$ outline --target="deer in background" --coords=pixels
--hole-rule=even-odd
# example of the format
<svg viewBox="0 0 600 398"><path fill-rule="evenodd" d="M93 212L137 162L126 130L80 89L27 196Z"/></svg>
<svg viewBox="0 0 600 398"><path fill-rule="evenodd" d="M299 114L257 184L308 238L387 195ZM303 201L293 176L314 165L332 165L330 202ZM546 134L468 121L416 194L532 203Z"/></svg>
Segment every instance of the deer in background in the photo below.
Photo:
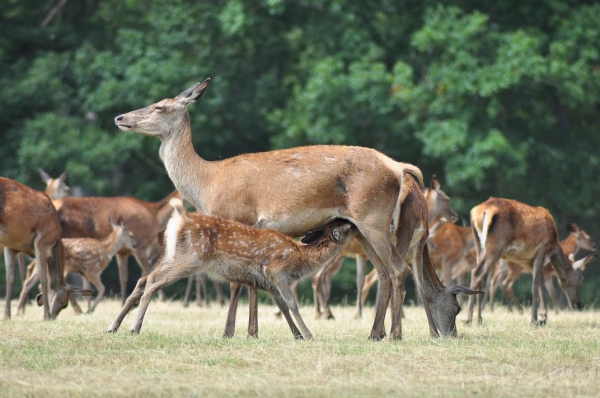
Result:
<svg viewBox="0 0 600 398"><path fill-rule="evenodd" d="M185 307L189 306L191 299L192 286L195 281L196 285L196 292L195 290L197 306L201 306L203 304L207 306L210 304L210 299L207 286L207 278L205 274L200 272L195 275L189 277L188 280L183 302L183 306ZM225 299L220 284L216 281L212 281L215 290L217 303L221 305L225 305Z"/></svg>
<svg viewBox="0 0 600 398"><path fill-rule="evenodd" d="M11 301L15 276L15 269L14 264L17 253L23 253L36 258L40 277L42 292L37 298L38 304L44 306L44 320L54 319L68 303L69 296L74 292L86 295L93 294L90 290L77 289L65 283L63 270L64 264L64 250L61 239L61 230L56 211L47 195L7 178L0 177L0 245L4 246L7 286L4 319L9 319L11 315Z"/></svg>
<svg viewBox="0 0 600 398"><path fill-rule="evenodd" d="M331 221L339 218L348 220L359 230L357 237L380 275L379 303L370 337L378 340L383 338L385 310L397 282L390 277L392 273L404 267L404 261L395 246L395 235L399 226L401 189L405 170L423 180L420 171L416 166L397 162L373 149L347 146L313 146L242 155L219 161L207 161L198 156L193 146L191 126L187 107L201 98L209 84L207 79L194 85L174 98L167 98L141 109L117 116L115 122L119 129L156 137L161 140L159 154L174 185L201 213L226 218L259 228L272 228L292 237L304 236L308 231L321 229ZM240 286L233 285L229 313L224 336L232 336L235 328L235 313ZM250 287L250 319L256 319L256 291ZM249 335L257 335L257 322L249 324Z"/></svg>
<svg viewBox="0 0 600 398"><path fill-rule="evenodd" d="M169 218L172 212L172 207L168 205L168 200L175 197L182 198L178 191L174 191L165 198L157 202L150 203L131 197L64 197L58 215L63 233L63 238L84 238L103 239L110 234L112 230L109 220L115 220L122 219L127 226L137 244L136 248L123 247L116 253L121 287L121 295L123 304L127 295L126 288L128 280L127 259L129 255L133 255L142 269L142 275L147 275L152 267L151 258L157 258L161 254L153 252L162 248L157 243L159 233L165 230Z"/></svg>
<svg viewBox="0 0 600 398"><path fill-rule="evenodd" d="M195 213L186 213L181 201L174 198L171 202L176 211L169 222L165 235L166 249L165 256L161 264L147 276L141 278L116 319L108 328L108 332L116 332L125 316L136 303L140 301L138 313L131 329L132 333L139 333L146 310L154 293L159 289L178 280L201 271L208 273L212 277L248 285L268 292L272 297L286 318L295 337L310 340L312 336L299 313L297 303L290 289L291 283L317 270L326 259L334 255L357 231L350 222L340 220L334 221L327 225L318 236L312 237L308 244L299 243L290 237L271 229L257 229L237 222ZM298 323L301 334L289 315L290 310Z"/></svg>
<svg viewBox="0 0 600 398"><path fill-rule="evenodd" d="M491 198L471 210L471 222L477 256L477 267L472 271L471 288L481 287L484 277L495 263L502 258L519 264L533 274L532 289L532 312L531 321L533 325L538 325L538 309L543 277L543 267L548 261L555 270L560 284L567 297L570 307L578 310L582 306L579 295L583 280L582 272L573 268L559 244L557 230L551 214L544 207L533 207L511 199ZM474 300L470 296L467 322L472 322ZM481 313L483 301L478 298L478 323L482 322Z"/></svg>
<svg viewBox="0 0 600 398"><path fill-rule="evenodd" d="M511 262L506 262L502 260L496 264L489 282L490 302L492 310L494 303L494 294L496 289L497 281L500 281L499 285L509 301L516 305L520 312L522 312L522 307L514 292L513 287L514 284L525 270L522 266L517 263ZM590 236L583 230L579 228L575 223L567 224L567 231L571 233L563 240L559 244L564 254L574 263L574 257L581 249L591 251L596 251L596 243L592 241ZM558 314L558 303L552 279L557 274L550 263L545 263L542 270L544 283L547 289L556 311ZM586 266L594 257L587 256L585 261L581 261L573 265L573 269L584 271ZM540 299L541 308L540 313L545 314L545 306L543 294L541 294Z"/></svg>
<svg viewBox="0 0 600 398"><path fill-rule="evenodd" d="M93 283L98 290L98 294L92 302L88 302L88 313L92 313L105 293L105 288L101 280L101 274L106 268L114 255L124 247L135 251L136 243L132 234L128 231L122 219L116 224L109 220L112 231L106 238L100 240L92 238L63 238L62 240L65 250L65 262L64 273L65 277L70 273L77 273L89 282ZM31 271L24 285L19 302L17 313L24 313L28 293L39 279L39 275L34 261L30 266ZM80 315L82 311L76 300L71 296L70 301L76 313Z"/></svg>
<svg viewBox="0 0 600 398"><path fill-rule="evenodd" d="M53 179L40 168L39 172L42 179L46 184L46 189L44 193L54 202L56 200L68 195L69 187L64 183L67 173L65 170L58 179ZM26 254L21 252L17 254L19 274L23 283L27 277L27 273Z"/></svg>
<svg viewBox="0 0 600 398"><path fill-rule="evenodd" d="M57 210L60 208L61 202L59 199L61 199L69 195L70 189L71 188L66 185L65 180L67 175L67 171L64 171L59 177L55 179L49 176L43 169L39 168L38 170L41 177L46 186L45 192L52 201L54 205Z"/></svg>

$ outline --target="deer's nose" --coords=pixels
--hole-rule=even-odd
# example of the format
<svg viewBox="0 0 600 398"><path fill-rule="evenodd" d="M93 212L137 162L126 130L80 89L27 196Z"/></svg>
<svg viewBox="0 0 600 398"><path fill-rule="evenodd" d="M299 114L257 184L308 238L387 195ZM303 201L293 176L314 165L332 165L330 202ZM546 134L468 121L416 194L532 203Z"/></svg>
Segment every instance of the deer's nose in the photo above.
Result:
<svg viewBox="0 0 600 398"><path fill-rule="evenodd" d="M123 120L123 116L121 115L117 116L115 119L115 123L119 122L119 121Z"/></svg>

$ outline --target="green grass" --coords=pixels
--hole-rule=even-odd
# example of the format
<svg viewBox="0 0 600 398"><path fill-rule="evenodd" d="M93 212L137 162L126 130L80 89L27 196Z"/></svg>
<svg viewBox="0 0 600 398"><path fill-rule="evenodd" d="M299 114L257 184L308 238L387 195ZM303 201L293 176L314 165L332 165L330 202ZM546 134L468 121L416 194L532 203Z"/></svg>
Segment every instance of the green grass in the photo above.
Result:
<svg viewBox="0 0 600 398"><path fill-rule="evenodd" d="M362 320L353 320L353 307L334 307L335 321L314 320L311 307L303 307L302 313L315 338L312 342L295 342L285 321L274 317L274 307L262 304L259 309L259 339L246 338L247 305L240 304L236 336L229 340L220 338L228 309L214 305L210 308L191 307L184 309L180 302L151 302L140 336L131 336L128 331L136 309L126 318L117 334L108 334L104 332L120 309L120 302L106 299L91 316L75 316L70 308L65 309L54 322L43 322L40 308L29 307L27 315L0 322L0 396L88 397L103 396L299 396L324 397L383 396L596 396L600 390L600 313L595 311L550 313L547 327L535 328L529 325L529 314L510 313L503 307L484 312L484 325L467 327L459 322L459 339L429 339L425 313L421 307L408 307L404 325L404 340L400 342L375 342L366 340L375 313L369 307Z"/></svg>

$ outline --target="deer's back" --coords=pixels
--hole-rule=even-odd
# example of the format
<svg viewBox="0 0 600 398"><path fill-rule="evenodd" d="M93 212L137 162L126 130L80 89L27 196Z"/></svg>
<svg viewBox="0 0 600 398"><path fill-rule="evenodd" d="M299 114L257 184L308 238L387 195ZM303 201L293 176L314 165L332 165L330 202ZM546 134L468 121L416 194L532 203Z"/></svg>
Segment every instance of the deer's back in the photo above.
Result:
<svg viewBox="0 0 600 398"><path fill-rule="evenodd" d="M0 177L0 244L15 250L24 252L33 256L33 240L37 233L41 234L43 240L54 241L60 238L60 229L58 225L57 213L48 196L41 192L7 178Z"/></svg>
<svg viewBox="0 0 600 398"><path fill-rule="evenodd" d="M487 245L503 248L504 257L508 260L519 262L527 268L539 250L549 252L555 249L558 244L556 227L550 214L544 207L534 207L514 200L497 198L491 198L485 202L473 208L471 212L472 223L480 230L484 227L484 214L488 219Z"/></svg>
<svg viewBox="0 0 600 398"><path fill-rule="evenodd" d="M205 187L205 208L209 214L235 220L262 228L271 227L292 236L300 236L312 229L316 229L336 218L345 218L359 222L375 212L388 225L398 198L401 167L399 163L372 149L359 147L331 146L309 146L269 152L248 154L216 162L210 166L212 171L211 187Z"/></svg>
<svg viewBox="0 0 600 398"><path fill-rule="evenodd" d="M125 224L134 237L140 248L147 247L158 235L158 224L154 216L148 209L148 203L132 197L119 197L105 198L88 197L84 198L66 197L58 213L59 218L63 231L63 236L67 238L87 238L102 239L109 235L112 230L109 219L115 222L120 218L124 219Z"/></svg>

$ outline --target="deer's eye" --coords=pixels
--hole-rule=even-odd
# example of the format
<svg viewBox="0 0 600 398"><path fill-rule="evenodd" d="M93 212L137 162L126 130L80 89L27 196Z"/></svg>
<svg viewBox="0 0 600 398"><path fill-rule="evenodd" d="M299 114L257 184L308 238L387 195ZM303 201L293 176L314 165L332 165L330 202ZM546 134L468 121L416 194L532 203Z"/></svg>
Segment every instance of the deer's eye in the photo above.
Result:
<svg viewBox="0 0 600 398"><path fill-rule="evenodd" d="M158 111L162 111L164 108L161 106L156 106L154 109Z"/></svg>

